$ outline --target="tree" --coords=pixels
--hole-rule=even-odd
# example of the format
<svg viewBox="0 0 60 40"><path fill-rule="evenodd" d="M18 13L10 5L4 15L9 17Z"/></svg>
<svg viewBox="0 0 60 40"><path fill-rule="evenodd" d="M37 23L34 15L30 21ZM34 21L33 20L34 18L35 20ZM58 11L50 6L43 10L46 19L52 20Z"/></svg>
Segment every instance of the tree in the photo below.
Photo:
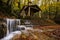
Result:
<svg viewBox="0 0 60 40"><path fill-rule="evenodd" d="M44 9L42 9L42 15L45 17L43 18L48 18L49 16L49 19L54 19L52 20L59 19L60 17L60 10L59 12L60 8L60 3L58 2L54 2L56 3L51 4L48 6L46 5L41 7L45 8L44 7L46 8Z"/></svg>

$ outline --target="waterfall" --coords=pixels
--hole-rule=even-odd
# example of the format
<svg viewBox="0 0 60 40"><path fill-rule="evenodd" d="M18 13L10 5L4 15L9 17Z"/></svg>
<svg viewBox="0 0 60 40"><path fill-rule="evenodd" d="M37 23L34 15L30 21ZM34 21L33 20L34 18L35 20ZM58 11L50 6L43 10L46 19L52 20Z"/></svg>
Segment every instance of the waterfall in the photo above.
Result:
<svg viewBox="0 0 60 40"><path fill-rule="evenodd" d="M21 35L21 31L15 31L13 32L12 32L2 39L0 39L1 40L10 40L16 35Z"/></svg>
<svg viewBox="0 0 60 40"><path fill-rule="evenodd" d="M12 32L16 30L16 26L19 25L20 25L20 19L7 19L7 35Z"/></svg>
<svg viewBox="0 0 60 40"><path fill-rule="evenodd" d="M7 36L9 33L8 25L9 23L9 19L7 19Z"/></svg>

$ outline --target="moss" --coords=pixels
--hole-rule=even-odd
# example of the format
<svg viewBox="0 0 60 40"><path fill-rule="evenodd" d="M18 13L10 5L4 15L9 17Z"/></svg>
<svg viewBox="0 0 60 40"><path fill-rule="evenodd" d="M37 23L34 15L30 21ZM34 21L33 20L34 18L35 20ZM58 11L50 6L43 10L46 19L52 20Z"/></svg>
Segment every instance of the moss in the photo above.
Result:
<svg viewBox="0 0 60 40"><path fill-rule="evenodd" d="M7 32L5 31L7 31L6 26L5 26L2 24L0 24L0 39L4 37L4 35L5 37Z"/></svg>

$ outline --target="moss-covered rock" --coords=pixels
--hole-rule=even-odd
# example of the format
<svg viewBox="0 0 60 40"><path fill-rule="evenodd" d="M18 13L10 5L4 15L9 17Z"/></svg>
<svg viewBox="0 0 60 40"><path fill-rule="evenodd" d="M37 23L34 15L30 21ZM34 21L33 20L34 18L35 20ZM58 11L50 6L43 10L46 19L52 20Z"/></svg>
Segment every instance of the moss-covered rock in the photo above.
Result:
<svg viewBox="0 0 60 40"><path fill-rule="evenodd" d="M6 26L4 24L0 24L0 39L4 37L5 35L6 37L7 30Z"/></svg>

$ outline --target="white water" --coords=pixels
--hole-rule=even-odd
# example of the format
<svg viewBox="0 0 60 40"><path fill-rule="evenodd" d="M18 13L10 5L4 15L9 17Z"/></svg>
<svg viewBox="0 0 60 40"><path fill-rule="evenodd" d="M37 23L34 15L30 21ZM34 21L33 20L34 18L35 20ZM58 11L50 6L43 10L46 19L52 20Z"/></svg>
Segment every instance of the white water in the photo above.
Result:
<svg viewBox="0 0 60 40"><path fill-rule="evenodd" d="M7 32L6 37L5 37L2 39L0 40L11 40L15 35L20 34L21 34L21 32L17 30L17 25L20 25L20 19L6 19L7 23Z"/></svg>
<svg viewBox="0 0 60 40"><path fill-rule="evenodd" d="M16 25L20 25L20 19L7 19L7 35L12 32L16 29ZM14 30L14 28L15 28L15 29Z"/></svg>
<svg viewBox="0 0 60 40"><path fill-rule="evenodd" d="M12 32L2 39L0 40L10 40L16 35L21 35L21 31L16 31Z"/></svg>

